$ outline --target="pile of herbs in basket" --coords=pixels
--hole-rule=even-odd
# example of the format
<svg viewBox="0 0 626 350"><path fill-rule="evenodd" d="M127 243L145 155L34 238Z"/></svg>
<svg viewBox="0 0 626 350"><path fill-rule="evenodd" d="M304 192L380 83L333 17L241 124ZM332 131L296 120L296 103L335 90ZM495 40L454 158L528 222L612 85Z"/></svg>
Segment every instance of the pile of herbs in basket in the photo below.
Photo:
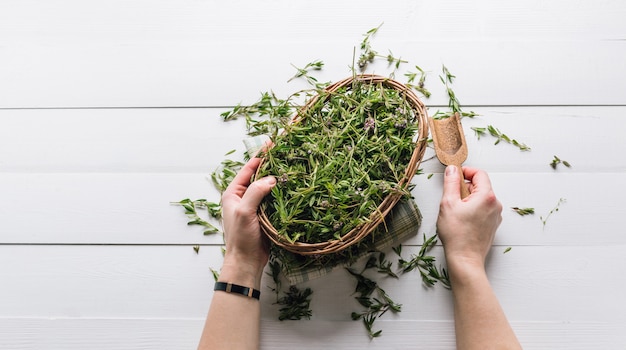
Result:
<svg viewBox="0 0 626 350"><path fill-rule="evenodd" d="M294 120L282 126L281 132L271 136L272 146L260 155L262 162L256 178L270 175L277 178L278 184L262 203L259 214L262 228L271 240L282 248L303 255L316 255L336 253L358 242L373 231L401 197L410 198L409 184L423 155L427 142L426 112L423 104L405 85L385 77L373 75L357 75L322 89L299 110Z"/></svg>

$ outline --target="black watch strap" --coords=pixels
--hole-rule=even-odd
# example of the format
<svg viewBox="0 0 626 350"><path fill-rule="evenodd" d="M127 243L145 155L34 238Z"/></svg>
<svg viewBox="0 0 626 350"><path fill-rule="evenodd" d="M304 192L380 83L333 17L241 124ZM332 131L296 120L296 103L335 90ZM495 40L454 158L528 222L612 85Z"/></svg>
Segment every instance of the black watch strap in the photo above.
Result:
<svg viewBox="0 0 626 350"><path fill-rule="evenodd" d="M221 282L216 282L215 284L214 291L224 291L230 293L240 294L248 297L253 298L258 300L260 297L260 291L255 289L231 283Z"/></svg>

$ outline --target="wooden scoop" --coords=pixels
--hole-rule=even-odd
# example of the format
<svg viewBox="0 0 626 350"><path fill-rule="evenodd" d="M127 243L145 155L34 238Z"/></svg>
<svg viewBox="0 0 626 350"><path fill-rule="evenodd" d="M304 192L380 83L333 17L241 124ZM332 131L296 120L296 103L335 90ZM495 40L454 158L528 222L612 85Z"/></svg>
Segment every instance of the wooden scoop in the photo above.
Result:
<svg viewBox="0 0 626 350"><path fill-rule="evenodd" d="M457 166L461 178L460 187L461 198L465 198L469 195L469 191L464 179L461 167L462 163L467 159L468 151L460 119L459 113L457 112L450 117L443 119L437 119L429 118L429 122L434 146L436 154L441 163L445 165L452 165Z"/></svg>

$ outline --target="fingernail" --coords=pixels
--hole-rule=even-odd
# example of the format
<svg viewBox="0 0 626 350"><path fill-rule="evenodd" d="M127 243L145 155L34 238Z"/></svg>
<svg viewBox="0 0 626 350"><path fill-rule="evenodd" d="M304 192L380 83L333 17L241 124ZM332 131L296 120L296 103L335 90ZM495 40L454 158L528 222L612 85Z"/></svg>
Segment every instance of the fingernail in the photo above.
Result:
<svg viewBox="0 0 626 350"><path fill-rule="evenodd" d="M457 170L457 167L453 165L448 165L445 170L445 175L448 176L456 174Z"/></svg>
<svg viewBox="0 0 626 350"><path fill-rule="evenodd" d="M268 185L273 186L276 184L276 178L272 176L269 176L264 179L264 180Z"/></svg>

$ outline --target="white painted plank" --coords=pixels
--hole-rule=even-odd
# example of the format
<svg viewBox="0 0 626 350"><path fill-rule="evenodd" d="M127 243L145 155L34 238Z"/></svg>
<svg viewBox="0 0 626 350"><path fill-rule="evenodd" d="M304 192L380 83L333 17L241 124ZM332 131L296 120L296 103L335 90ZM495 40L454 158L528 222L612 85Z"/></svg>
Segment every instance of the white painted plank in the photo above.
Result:
<svg viewBox="0 0 626 350"><path fill-rule="evenodd" d="M126 109L0 110L0 172L50 173L67 172L163 173L182 172L211 173L225 157L224 154L232 149L243 150L242 139L246 137L244 121L222 122L219 115L226 109ZM626 170L626 158L614 156L626 153L626 143L623 138L623 132L626 128L626 107L483 107L471 109L481 115L471 119L467 118L463 120L470 155L466 164L485 168L490 171L515 172L551 172L549 165L555 154L573 164L572 170L562 167L557 171L600 173ZM495 138L487 135L479 141L470 127L485 127L492 124L503 133L531 147L531 152L521 152L513 146L503 143L493 147ZM424 163L425 172L440 172L441 168L436 160ZM241 159L241 153L233 155L230 159ZM434 152L428 152L424 159L430 158ZM436 113L437 108L430 108L430 114Z"/></svg>
<svg viewBox="0 0 626 350"><path fill-rule="evenodd" d="M619 1L583 1L572 7L567 1L529 4L506 4L495 1L472 3L457 1L446 3L397 1L383 7L376 1L361 2L358 6L329 1L289 3L283 0L267 4L203 2L188 2L175 6L166 1L96 2L65 1L43 6L28 2L3 2L0 21L0 107L132 107L155 106L220 106L256 100L259 91L272 89L283 95L295 90L284 82L295 72L289 63L300 65L315 59L325 60L328 68L323 80L338 80L351 73L345 68L352 62L353 49L362 39L361 34L382 22L386 24L375 42L375 49L386 55L388 49L431 72L432 89L437 92L430 103L443 105L445 97L435 78L443 62L459 77L456 89L463 103L472 105L623 104L626 70L617 57L625 57L623 17L626 7ZM384 74L383 65L374 69Z"/></svg>
<svg viewBox="0 0 626 350"><path fill-rule="evenodd" d="M202 174L183 175L149 174L93 174L89 175L73 174L4 174L0 176L5 181L1 186L3 195L0 201L0 210L3 218L0 222L0 238L3 243L87 243L104 244L117 243L178 244L221 243L221 236L204 236L200 227L188 228L183 209L169 203L191 197L193 199L206 198L219 203L219 194Z"/></svg>
<svg viewBox="0 0 626 350"><path fill-rule="evenodd" d="M547 3L540 0L504 3L496 0L477 0L470 3L459 0L442 2L430 1L390 0L383 7L377 1L363 0L358 6L329 0L292 2L287 0L278 0L267 3L261 3L238 0L225 3L217 1L179 1L175 3L165 0L101 1L59 0L51 4L36 0L2 1L0 16L0 40L23 38L47 38L56 40L107 40L124 41L130 38L147 40L182 39L190 36L255 41L292 35L301 36L311 35L311 27L315 26L318 35L326 37L357 38L362 33L357 31L384 22L386 30L393 36L404 35L408 31L433 40L511 38L529 40L564 39L623 39L623 24L620 20L626 11L621 2L614 0L593 1L589 0L577 1L575 5L566 0L554 0ZM336 31L340 24L345 30ZM290 33L285 33L285 28L289 28Z"/></svg>
<svg viewBox="0 0 626 350"><path fill-rule="evenodd" d="M250 57L251 52L266 52L266 42L237 43L229 42L177 42L153 44L142 42L127 44L118 43L73 45L57 44L49 46L21 44L8 50L0 46L0 67L11 67L9 71L1 72L1 108L130 107L175 107L232 106L239 103L250 104L259 99L259 92L272 90L284 98L306 86L300 83L289 84L285 82L296 72L290 63L302 66L319 58L327 64L324 73L319 75L320 81L336 81L352 75L347 67L351 64L353 48L359 42L337 43L323 39L311 41L301 38L277 47L270 54L254 55L254 63ZM626 68L615 57L626 57L626 48L621 41L561 42L462 42L426 42L410 38L400 42L381 42L377 46L382 53L388 48L410 61L409 71L416 63L429 72L428 87L434 93L427 103L434 105L445 105L447 98L438 77L443 63L458 77L455 83L455 91L464 105L622 105L626 103L621 92L625 89ZM369 71L388 76L386 64L380 64ZM458 55L457 51L477 53L472 55ZM404 80L402 71L397 74L399 80ZM42 63L37 57L48 57Z"/></svg>
<svg viewBox="0 0 626 350"><path fill-rule="evenodd" d="M262 349L283 349L304 348L317 349L331 347L337 349L447 349L451 350L456 349L455 344L453 323L446 321L403 321L399 320L389 321L379 320L374 326L384 330L382 336L371 341L365 337L365 332L352 322L336 323L311 321L285 325L276 322L262 325ZM623 334L624 323L538 323L522 321L511 323L524 349L623 349L626 344L626 338ZM283 329L287 327L288 332Z"/></svg>
<svg viewBox="0 0 626 350"><path fill-rule="evenodd" d="M204 320L200 319L58 319L2 318L0 322L0 346L4 349L24 350L31 349L61 350L98 349L122 349L135 350L144 349L163 350L196 348ZM380 320L375 324L384 330L382 337L369 342L360 323L347 321L339 322L317 321L284 322L263 320L261 331L262 349L318 349L322 348L347 349L416 349L455 350L453 324L449 321L436 321L400 320L392 321ZM595 323L587 322L573 323L518 321L511 324L525 349L551 349L584 350L591 349L622 350L626 345L626 336L623 331L625 323Z"/></svg>
<svg viewBox="0 0 626 350"><path fill-rule="evenodd" d="M204 318L212 293L213 279L208 267L219 268L221 259L220 248L215 246L202 246L198 255L188 246L4 246L0 247L0 276L4 284L0 292L0 309L4 318L154 318ZM488 274L506 313L513 322L520 321L576 323L581 322L626 323L626 304L614 302L621 299L626 282L626 276L615 272L626 268L623 252L625 244L608 246L566 247L534 247L516 246L508 253L502 255L503 246L494 247L488 265ZM394 301L403 304L403 311L397 315L384 315L384 320L452 320L452 301L450 291L440 288L424 288L416 271L398 279L377 279ZM327 276L302 284L314 290L312 306L314 320L338 322L349 321L351 312L361 310L352 295L356 281L340 268ZM261 300L264 319L276 319L276 307L274 294L263 286ZM431 252L443 263L441 247ZM405 254L416 253L418 247L406 247ZM389 253L389 259L395 260L394 253ZM598 297L600 287L603 297ZM263 285L272 283L266 279Z"/></svg>
<svg viewBox="0 0 626 350"><path fill-rule="evenodd" d="M168 204L185 198L205 198L211 201L219 202L219 195L202 174L0 174L0 214L0 243L41 244L221 244L221 235L203 236L200 227L186 227L187 219L181 208ZM590 174L586 173L541 173L523 174L494 172L490 174L496 192L504 207L503 220L496 242L503 245L564 245L617 244L624 243L624 238L615 228L620 227L626 193L624 187L614 185L622 182L623 175L619 173ZM442 179L440 173L428 179L425 174L414 179L417 185L414 195L424 217L419 233L434 234L442 186ZM522 217L512 211L511 207L535 207L536 214ZM567 201L560 205L560 210L549 217L545 226L541 222L557 204L561 197ZM420 241L417 237L408 242L414 244Z"/></svg>
<svg viewBox="0 0 626 350"><path fill-rule="evenodd" d="M242 139L245 135L245 123L237 121L224 123L218 114L224 110L188 109L134 109L114 110L91 109L87 110L0 110L0 171L35 172L159 172L163 173L178 172L212 172L232 149L243 149Z"/></svg>

